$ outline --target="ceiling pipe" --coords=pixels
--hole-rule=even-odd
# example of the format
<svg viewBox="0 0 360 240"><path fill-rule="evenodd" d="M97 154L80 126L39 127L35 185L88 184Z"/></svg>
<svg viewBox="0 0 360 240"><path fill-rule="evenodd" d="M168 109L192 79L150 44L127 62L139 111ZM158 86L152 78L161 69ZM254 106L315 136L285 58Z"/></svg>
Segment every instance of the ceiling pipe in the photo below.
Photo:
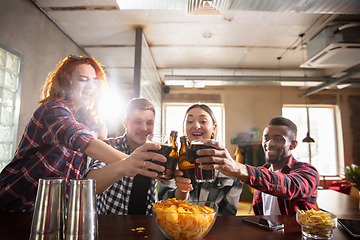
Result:
<svg viewBox="0 0 360 240"><path fill-rule="evenodd" d="M195 80L214 80L241 81L251 81L255 80L266 81L279 81L279 76L226 76L222 75L216 76L217 75L212 76L194 75L165 75L165 80L190 80L188 81ZM319 82L317 81L327 82L333 79L334 78L326 77L290 77L282 76L281 80L284 81L307 81L309 82L314 81Z"/></svg>
<svg viewBox="0 0 360 240"><path fill-rule="evenodd" d="M339 78L334 79L328 82L323 83L314 88L310 90L305 92L305 93L299 95L299 97L305 97L317 92L318 92L326 88L344 81L346 80L355 74L359 72L360 72L360 67L355 70L350 72L343 76Z"/></svg>

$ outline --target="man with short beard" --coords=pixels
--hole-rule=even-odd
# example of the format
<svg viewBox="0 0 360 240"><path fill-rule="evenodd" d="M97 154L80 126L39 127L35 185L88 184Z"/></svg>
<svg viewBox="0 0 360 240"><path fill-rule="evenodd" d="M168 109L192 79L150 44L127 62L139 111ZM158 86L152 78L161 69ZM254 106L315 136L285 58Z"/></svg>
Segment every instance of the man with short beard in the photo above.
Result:
<svg viewBox="0 0 360 240"><path fill-rule="evenodd" d="M86 177L96 179L97 213L102 214L135 215L151 215L152 203L155 202L155 191L156 179L151 177L145 176L138 174L133 177L125 176L119 177L120 169L117 168L117 163L108 165L97 160L92 159L86 172ZM135 98L128 103L125 110L126 114L123 123L126 131L124 135L120 137L104 140L118 150L139 159L146 159L151 153L144 151L140 147L146 143L147 135L153 133L155 117L155 106L149 101L142 98ZM154 163L145 161L143 169L148 171L148 168L153 168ZM156 170L161 171L161 169Z"/></svg>
<svg viewBox="0 0 360 240"><path fill-rule="evenodd" d="M210 149L205 149L197 152L200 155L212 155L209 157L205 157L197 159L198 163L208 162L215 163L211 165L202 165L204 169L217 169L224 174L228 176L233 176L239 179L244 183L255 189L253 199L253 209L255 215L294 215L298 209L303 210L316 209L316 203L319 181L319 176L318 172L311 164L295 160L291 152L296 147L298 143L296 139L297 129L296 125L290 120L282 117L275 117L269 121L268 125L264 130L262 144L265 154L266 163L261 167L255 167L239 163L233 160L227 150L216 141L210 140L204 144L216 147L216 150Z"/></svg>

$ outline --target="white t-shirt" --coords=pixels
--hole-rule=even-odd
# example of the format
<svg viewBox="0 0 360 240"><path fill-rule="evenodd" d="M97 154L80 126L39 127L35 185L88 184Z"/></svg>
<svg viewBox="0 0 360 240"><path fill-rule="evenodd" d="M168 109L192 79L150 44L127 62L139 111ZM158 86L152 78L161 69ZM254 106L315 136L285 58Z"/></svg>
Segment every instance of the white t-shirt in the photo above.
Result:
<svg viewBox="0 0 360 240"><path fill-rule="evenodd" d="M266 215L281 215L277 200L277 197L262 192L261 194L263 202L263 214ZM278 170L274 172L280 172L280 170Z"/></svg>

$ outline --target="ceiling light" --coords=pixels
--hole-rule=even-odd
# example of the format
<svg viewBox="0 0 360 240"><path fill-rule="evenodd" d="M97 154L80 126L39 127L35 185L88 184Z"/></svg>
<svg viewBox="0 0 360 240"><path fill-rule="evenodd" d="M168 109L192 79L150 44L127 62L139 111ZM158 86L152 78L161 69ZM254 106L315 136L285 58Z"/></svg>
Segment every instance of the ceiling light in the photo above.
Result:
<svg viewBox="0 0 360 240"><path fill-rule="evenodd" d="M281 110L283 107L283 102L282 89L282 85L281 72L281 68L280 61L282 57L280 56L281 57L277 57L279 68L279 74L280 90L280 94L281 106Z"/></svg>
<svg viewBox="0 0 360 240"><path fill-rule="evenodd" d="M192 80L194 81L187 81L184 83L184 87L187 88L204 88L205 86L205 81L199 80L201 81L197 80Z"/></svg>
<svg viewBox="0 0 360 240"><path fill-rule="evenodd" d="M144 0L116 0L117 3L121 11L122 10L185 10L187 5L187 0L158 0L154 1Z"/></svg>
<svg viewBox="0 0 360 240"><path fill-rule="evenodd" d="M302 141L302 142L307 143L314 143L315 142L313 138L310 137L310 133L308 131L306 136Z"/></svg>
<svg viewBox="0 0 360 240"><path fill-rule="evenodd" d="M195 81L194 83L194 87L197 88L205 88L205 82L203 81Z"/></svg>
<svg viewBox="0 0 360 240"><path fill-rule="evenodd" d="M338 89L342 89L350 86L351 84L352 83L349 83L345 84L339 84L336 86Z"/></svg>
<svg viewBox="0 0 360 240"><path fill-rule="evenodd" d="M315 142L313 138L310 137L310 126L309 113L309 109L307 105L307 98L305 95L305 102L307 114L307 125L308 129L306 137L302 140L302 142L307 143L313 143ZM301 37L302 56L302 62L304 62L304 51L303 42L303 38L305 34L303 33L298 36ZM305 88L306 90L306 81L304 81ZM305 72L305 71L303 68L304 73L304 77L306 77Z"/></svg>
<svg viewBox="0 0 360 240"><path fill-rule="evenodd" d="M186 81L184 84L184 88L193 88L194 86L194 82L190 81Z"/></svg>

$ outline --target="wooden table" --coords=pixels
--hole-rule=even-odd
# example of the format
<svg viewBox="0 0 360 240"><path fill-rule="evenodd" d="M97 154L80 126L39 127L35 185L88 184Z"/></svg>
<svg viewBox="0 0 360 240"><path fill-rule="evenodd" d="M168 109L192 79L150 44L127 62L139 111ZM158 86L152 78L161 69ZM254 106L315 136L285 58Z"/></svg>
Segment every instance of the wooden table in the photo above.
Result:
<svg viewBox="0 0 360 240"><path fill-rule="evenodd" d="M285 227L283 230L273 231L268 231L242 222L242 216L218 216L212 229L203 240L215 240L224 239L228 240L237 239L245 240L249 239L259 239L264 240L268 239L287 240L302 240L303 238L300 229L300 225L298 225L293 215L289 216L283 216L264 216L264 218L284 223ZM110 215L98 215L99 225L99 240L125 239L144 240L165 240L166 238L161 232L157 226L154 217L150 216L132 216ZM0 239L3 240L25 240L29 239L30 230L32 218L32 213L0 213ZM334 240L341 240L352 239L341 225L334 230ZM338 216L360 220L360 214L349 214ZM130 230L138 227L145 227L144 233L139 233ZM147 239L143 237L148 236Z"/></svg>
<svg viewBox="0 0 360 240"><path fill-rule="evenodd" d="M286 227L282 230L274 231L268 231L242 222L242 216L218 216L212 229L203 240L212 240L227 239L225 240L240 239L244 240L251 239L260 239L264 240L271 239L275 239L279 240L284 239L298 240L303 239L300 226L296 221L294 215L286 216L279 215L277 216L263 216L263 218L283 223ZM99 236L99 240L120 239L143 239L165 240L166 238L161 232L156 224L154 217L150 216L132 216L110 215L98 215ZM321 209L334 213L339 218L344 218L360 220L359 199L350 196L342 193L331 190L319 190L318 197L318 204ZM10 213L0 212L0 240L15 240L29 239L32 217L32 213ZM352 239L342 226L339 225L334 231L334 240L341 240ZM138 233L131 230L138 227L145 227L144 233Z"/></svg>
<svg viewBox="0 0 360 240"><path fill-rule="evenodd" d="M330 212L336 215L343 214L348 214L348 213L360 215L359 201L360 200L356 198L346 194L336 191L332 190L324 189L323 190L319 190L318 193L317 202L320 209Z"/></svg>

